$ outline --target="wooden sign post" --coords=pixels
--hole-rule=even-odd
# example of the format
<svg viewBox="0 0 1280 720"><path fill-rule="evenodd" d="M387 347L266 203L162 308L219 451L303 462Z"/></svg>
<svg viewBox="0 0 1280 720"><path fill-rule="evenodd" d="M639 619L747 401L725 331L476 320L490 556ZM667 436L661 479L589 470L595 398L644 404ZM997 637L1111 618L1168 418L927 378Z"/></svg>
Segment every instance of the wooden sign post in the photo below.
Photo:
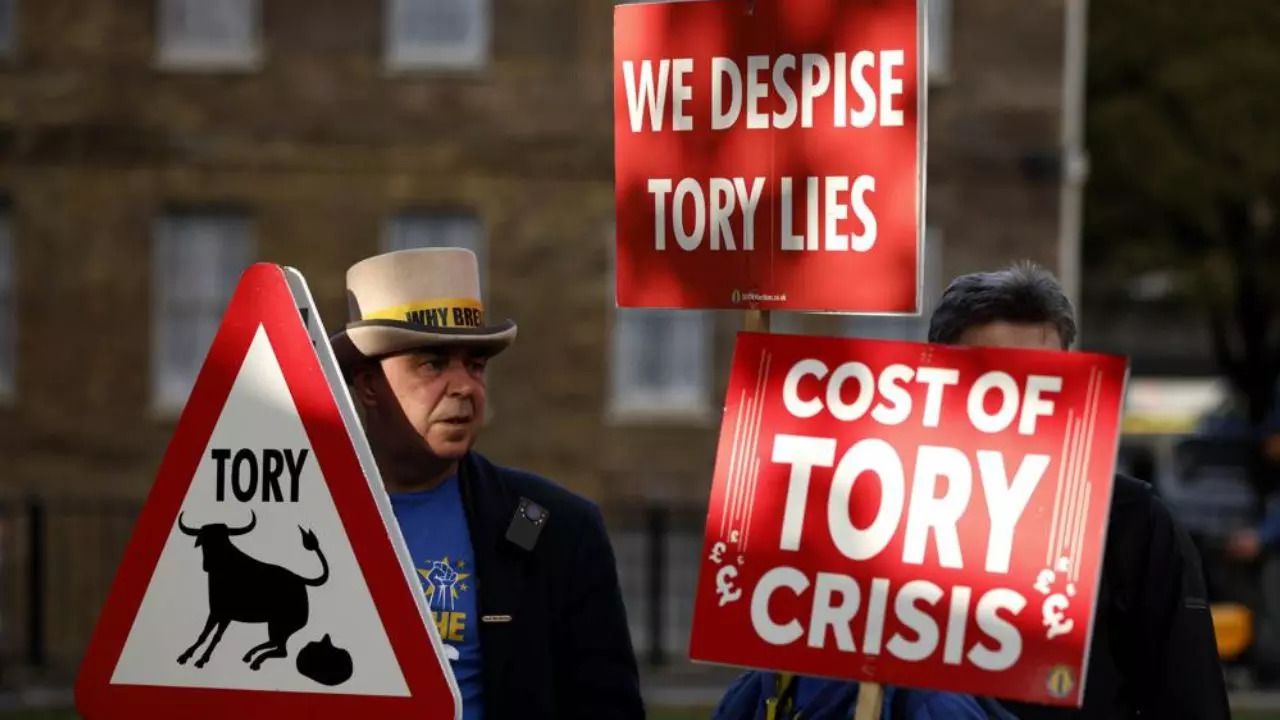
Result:
<svg viewBox="0 0 1280 720"><path fill-rule="evenodd" d="M884 693L883 688L879 683L864 682L860 684L855 709L854 720L878 720L881 716Z"/></svg>

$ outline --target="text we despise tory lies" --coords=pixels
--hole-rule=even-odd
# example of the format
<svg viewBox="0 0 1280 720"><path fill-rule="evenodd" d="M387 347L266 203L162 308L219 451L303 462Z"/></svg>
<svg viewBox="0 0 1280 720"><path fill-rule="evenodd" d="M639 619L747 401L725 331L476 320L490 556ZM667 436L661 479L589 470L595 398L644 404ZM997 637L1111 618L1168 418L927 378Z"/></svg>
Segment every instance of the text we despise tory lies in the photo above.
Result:
<svg viewBox="0 0 1280 720"><path fill-rule="evenodd" d="M850 52L750 55L743 61L715 55L701 66L691 57L621 62L631 132L690 132L704 124L716 132L763 131L821 127L856 130L871 127L903 127L907 120L903 111L905 51L899 48ZM655 250L751 251L755 249L755 218L769 177L650 177L646 186L653 203ZM868 251L877 243L877 217L867 196L878 191L874 174L777 177L780 211L777 215L779 248L784 251ZM694 103L692 78L697 73L709 73L710 104ZM817 99L830 96L830 112L817 112ZM707 116L694 115L692 107L709 107ZM849 232L840 231L849 219Z"/></svg>
<svg viewBox="0 0 1280 720"><path fill-rule="evenodd" d="M1005 583L1014 549L1024 512L1051 465L1054 453L1031 450L1043 419L1059 415L1063 376L1032 373L1020 378L1001 370L988 370L966 378L958 368L889 364L878 373L856 360L833 367L812 357L791 364L781 385L781 406L793 421L853 423L868 418L882 428L900 426L915 417L920 426L949 433L948 425L965 424L960 435L994 438L989 449L969 440L964 448L918 442L896 447L870 430L849 441L824 435L778 432L759 452L789 472L782 497L770 514L781 514L780 533L765 540L780 552L768 552L777 564L762 573L749 591L750 624L757 637L773 646L792 646L802 641L810 648L835 648L912 662L934 658L941 650L943 663L997 672L1017 664L1023 652L1023 635L1014 619L1028 605L1026 595L1010 586L1040 584L1034 573ZM896 564L880 557L901 532L901 567L923 566L930 554L941 568L962 571L954 583L940 583L894 571ZM1048 639L1070 632L1073 623L1063 615L1066 605L1053 595L1042 609ZM873 519L855 524L849 509L866 495L866 480L880 487ZM841 558L838 564L812 560L824 533ZM986 515L984 535L958 529L980 512ZM839 570L848 561L867 563L857 577ZM971 508L975 478L981 486L983 509ZM971 616L981 637L966 637ZM815 469L826 477L829 483L815 484ZM971 584L988 586L976 599ZM908 466L900 450L915 453ZM1072 532L1083 537L1083 519ZM909 498L906 468L912 467Z"/></svg>

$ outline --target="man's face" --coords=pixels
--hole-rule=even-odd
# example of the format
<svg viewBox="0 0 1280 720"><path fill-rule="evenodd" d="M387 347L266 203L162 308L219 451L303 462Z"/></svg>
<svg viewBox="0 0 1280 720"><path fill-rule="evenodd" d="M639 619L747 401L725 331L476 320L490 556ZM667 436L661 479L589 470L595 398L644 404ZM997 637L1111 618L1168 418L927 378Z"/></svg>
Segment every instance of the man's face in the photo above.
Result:
<svg viewBox="0 0 1280 720"><path fill-rule="evenodd" d="M1051 323L1013 323L1002 321L993 322L968 328L960 337L957 344L962 345L1013 348L1049 350L1063 350L1061 339L1059 334Z"/></svg>
<svg viewBox="0 0 1280 720"><path fill-rule="evenodd" d="M361 374L360 396L377 420L376 425L384 440L394 443L424 443L434 456L448 460L458 460L474 445L484 418L486 397L485 374L487 358L473 351L461 349L432 348L415 351L383 358L380 362L382 372L365 372Z"/></svg>

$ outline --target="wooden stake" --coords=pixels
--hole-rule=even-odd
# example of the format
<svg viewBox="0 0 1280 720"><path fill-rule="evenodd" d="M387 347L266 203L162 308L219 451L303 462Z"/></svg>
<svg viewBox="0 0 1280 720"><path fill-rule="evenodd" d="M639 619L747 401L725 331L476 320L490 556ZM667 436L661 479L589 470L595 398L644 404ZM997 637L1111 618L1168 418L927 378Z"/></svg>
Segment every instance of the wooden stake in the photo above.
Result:
<svg viewBox="0 0 1280 720"><path fill-rule="evenodd" d="M883 687L878 683L860 682L855 711L854 720L880 720L884 694Z"/></svg>
<svg viewBox="0 0 1280 720"><path fill-rule="evenodd" d="M744 330L751 332L761 332L768 333L770 330L770 311L764 310L747 310L745 314Z"/></svg>

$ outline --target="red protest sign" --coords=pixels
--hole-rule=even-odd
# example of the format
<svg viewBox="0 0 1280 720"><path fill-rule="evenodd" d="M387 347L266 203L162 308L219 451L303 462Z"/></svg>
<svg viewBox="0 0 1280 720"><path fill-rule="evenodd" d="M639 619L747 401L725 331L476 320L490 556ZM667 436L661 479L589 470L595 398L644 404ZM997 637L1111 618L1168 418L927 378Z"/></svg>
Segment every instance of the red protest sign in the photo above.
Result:
<svg viewBox="0 0 1280 720"><path fill-rule="evenodd" d="M614 39L617 303L625 307L714 308L756 307L779 310L917 313L923 205L925 69L922 61L924 0L705 0L696 2L626 4L615 8Z"/></svg>
<svg viewBox="0 0 1280 720"><path fill-rule="evenodd" d="M970 693L1064 706L1079 706L1110 500L1126 365L1123 358L1099 355L743 333L736 345L717 457L695 605L690 655L695 660Z"/></svg>

